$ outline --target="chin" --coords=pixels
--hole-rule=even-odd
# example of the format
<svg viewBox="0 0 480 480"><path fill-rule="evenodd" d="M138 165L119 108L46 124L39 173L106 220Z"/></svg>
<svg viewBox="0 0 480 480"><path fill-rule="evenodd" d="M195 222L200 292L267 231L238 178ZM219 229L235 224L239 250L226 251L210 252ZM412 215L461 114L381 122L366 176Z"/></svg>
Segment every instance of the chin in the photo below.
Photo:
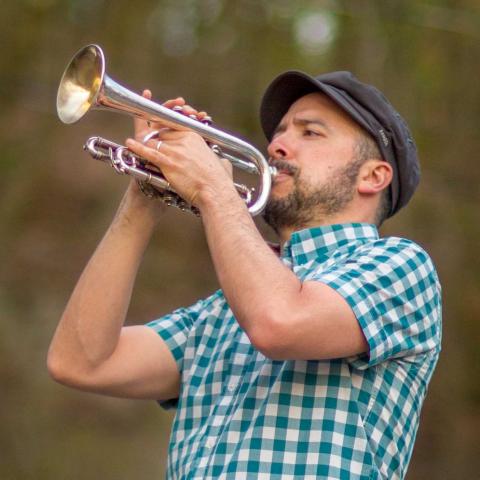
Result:
<svg viewBox="0 0 480 480"><path fill-rule="evenodd" d="M271 194L270 196L274 198L281 198L286 196L292 193L293 187L291 183L285 180L278 182L279 183L274 182L271 189Z"/></svg>

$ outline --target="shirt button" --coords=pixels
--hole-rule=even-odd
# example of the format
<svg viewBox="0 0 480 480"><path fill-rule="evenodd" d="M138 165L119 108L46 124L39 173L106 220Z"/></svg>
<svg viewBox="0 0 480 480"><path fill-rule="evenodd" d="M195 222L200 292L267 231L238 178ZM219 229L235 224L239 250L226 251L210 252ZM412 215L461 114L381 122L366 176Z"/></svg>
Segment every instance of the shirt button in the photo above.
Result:
<svg viewBox="0 0 480 480"><path fill-rule="evenodd" d="M237 387L237 383L235 382L230 382L228 386L228 390L229 392L233 392L236 388Z"/></svg>

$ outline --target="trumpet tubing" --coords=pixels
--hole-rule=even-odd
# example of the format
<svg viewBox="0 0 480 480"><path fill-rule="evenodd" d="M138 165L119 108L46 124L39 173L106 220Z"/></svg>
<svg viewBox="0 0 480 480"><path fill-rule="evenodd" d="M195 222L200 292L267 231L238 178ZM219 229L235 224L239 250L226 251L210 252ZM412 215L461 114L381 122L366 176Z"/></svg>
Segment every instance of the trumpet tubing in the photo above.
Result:
<svg viewBox="0 0 480 480"><path fill-rule="evenodd" d="M101 48L97 45L92 44L84 47L76 53L64 71L58 90L57 99L57 110L60 120L67 124L75 123L91 110L106 110L128 114L148 121L161 123L165 127L177 130L190 130L200 134L210 145L215 145L219 154L231 162L236 167L251 173L259 173L259 184L254 198L252 192L245 194L247 187L235 185L244 199L250 213L255 216L263 211L270 193L272 177L276 172L268 163L264 156L252 145L234 136L167 108L127 89L110 78L105 72L105 57ZM145 160L140 159L126 148L109 142L115 146L114 159L110 158L110 162L117 171L134 176L142 183L145 190L151 191L152 187L160 191L167 200L177 195L160 173L149 169ZM95 157L99 152L92 153L93 140L101 137L92 137L87 143L87 150ZM172 203L186 210L186 203L181 198ZM110 141L103 139L103 147Z"/></svg>

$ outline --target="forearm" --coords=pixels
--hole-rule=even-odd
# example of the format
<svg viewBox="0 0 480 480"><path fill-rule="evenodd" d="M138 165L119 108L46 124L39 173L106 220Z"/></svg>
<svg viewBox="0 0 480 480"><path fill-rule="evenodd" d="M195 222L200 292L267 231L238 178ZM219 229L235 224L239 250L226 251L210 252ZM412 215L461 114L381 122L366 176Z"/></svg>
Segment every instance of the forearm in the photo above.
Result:
<svg viewBox="0 0 480 480"><path fill-rule="evenodd" d="M49 355L49 368L55 370L62 368L89 369L97 366L112 354L119 340L120 332L125 320L137 271L155 224L153 216L147 212L140 211L134 215L130 212L134 210L126 208L128 193L110 227L83 272L74 290L63 314L51 345Z"/></svg>
<svg viewBox="0 0 480 480"><path fill-rule="evenodd" d="M268 344L268 335L275 330L275 321L282 316L279 312L285 312L298 300L302 282L281 262L262 237L242 201L235 192L227 191L207 197L203 200L202 217L209 247L220 284L231 308L237 320L253 342L261 345L265 339Z"/></svg>
<svg viewBox="0 0 480 480"><path fill-rule="evenodd" d="M230 177L217 158L199 136L190 132L171 132L162 134L161 149L153 149L138 142L127 141L127 145L136 153L146 158L160 168L166 177L180 195L200 209L210 250L218 278L227 299L238 321L254 343L257 337L262 341L264 332L271 332L270 324L283 317L277 314L286 305L292 305L292 301L297 299L302 285L295 275L275 256L259 233L243 202L236 191Z"/></svg>

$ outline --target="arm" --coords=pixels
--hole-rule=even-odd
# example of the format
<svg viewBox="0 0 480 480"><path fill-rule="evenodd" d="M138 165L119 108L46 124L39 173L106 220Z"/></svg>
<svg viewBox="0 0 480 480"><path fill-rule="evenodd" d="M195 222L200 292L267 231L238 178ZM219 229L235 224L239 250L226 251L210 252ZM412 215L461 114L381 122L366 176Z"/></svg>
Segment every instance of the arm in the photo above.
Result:
<svg viewBox="0 0 480 480"><path fill-rule="evenodd" d="M249 336L253 344L268 357L276 359L322 359L344 357L368 351L368 346L356 317L347 302L335 290L320 282L313 281L301 282L292 271L283 265L263 240L252 219L237 195L226 198L206 195L201 209L208 241L218 277L230 305L237 319Z"/></svg>
<svg viewBox="0 0 480 480"><path fill-rule="evenodd" d="M82 274L65 309L51 344L48 356L48 370L57 381L77 388L117 396L163 399L173 398L178 393L179 373L172 355L159 336L146 326L123 327L137 270L158 218L159 205L142 198L135 183L132 182L111 225Z"/></svg>
<svg viewBox="0 0 480 480"><path fill-rule="evenodd" d="M156 163L179 193L200 209L209 246L219 281L236 318L255 346L267 356L276 359L322 359L348 356L368 351L368 346L361 329L350 306L335 290L319 282L301 282L288 268L283 265L263 240L247 210L217 158L209 150L199 136L188 132L170 132L163 135L161 152L129 140L127 145L141 155Z"/></svg>
<svg viewBox="0 0 480 480"><path fill-rule="evenodd" d="M48 356L48 369L52 376L59 382L82 389L117 396L158 399L163 400L177 397L179 388L179 372L172 354L159 335L146 326L123 327L138 268L153 231L160 217L161 203L147 199L140 193L137 184L132 181L111 225L82 274L66 307L51 344ZM143 138L150 130L146 122L135 119L136 138ZM187 114L197 112L186 105L183 99L179 98L163 104L169 108L179 104ZM152 93L145 91L143 95L150 99Z"/></svg>

